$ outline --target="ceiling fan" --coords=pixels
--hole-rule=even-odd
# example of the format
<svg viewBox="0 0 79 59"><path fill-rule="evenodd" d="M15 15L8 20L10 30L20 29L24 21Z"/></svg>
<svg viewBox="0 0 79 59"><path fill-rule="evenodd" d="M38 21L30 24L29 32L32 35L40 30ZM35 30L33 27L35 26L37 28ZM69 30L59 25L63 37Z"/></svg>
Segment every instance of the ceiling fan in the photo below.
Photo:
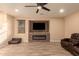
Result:
<svg viewBox="0 0 79 59"><path fill-rule="evenodd" d="M36 13L38 13L40 9L43 9L47 11L49 11L51 10L47 8L44 6L48 3L35 3L38 5L34 6L33 5L31 6L32 5L28 6L23 6L26 7L37 7Z"/></svg>

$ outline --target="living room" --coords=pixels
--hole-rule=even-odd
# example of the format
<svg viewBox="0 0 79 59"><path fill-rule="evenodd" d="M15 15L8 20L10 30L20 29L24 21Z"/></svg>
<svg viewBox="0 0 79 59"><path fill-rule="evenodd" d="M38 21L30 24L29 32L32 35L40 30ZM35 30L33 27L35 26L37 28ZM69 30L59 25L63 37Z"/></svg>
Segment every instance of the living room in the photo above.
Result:
<svg viewBox="0 0 79 59"><path fill-rule="evenodd" d="M45 5L42 3L37 4L39 3L0 3L0 20L1 18L0 23L0 48L3 50L0 50L0 52L5 50L6 54L4 52L3 55L19 55L21 54L19 54L21 50L15 54L13 53L14 54L7 54L7 50L8 51L9 51L7 47L12 46L9 48L16 50L15 47L17 46L23 45L23 47L26 43L28 47L29 43L30 45L29 49L30 47L32 50L32 46L35 47L32 45L36 45L35 46L38 51L37 47L41 44L44 45L40 47L40 48L44 46L49 45L48 48L50 45L50 47L54 45L54 42L56 46L59 45L61 45L61 40L65 38L70 38L71 36L71 34L75 33L79 33L79 27L78 29L79 22L78 24L79 20L79 7L78 9L79 3L45 3ZM60 46L57 46L61 48L59 49L64 51L60 53L61 52L57 52L60 54L52 54L53 52L52 53L48 53L49 51L45 54L39 54L40 53L36 52L38 54L31 54L32 55L73 55L71 54ZM12 40L12 38L17 38L15 39L21 38L21 43L18 45L18 43L16 44L9 44L8 42ZM31 55L29 54L27 54L27 52L21 55ZM47 10L43 9L43 7L45 7L49 9ZM41 9L40 9L37 7L41 6ZM37 13L38 8L39 10ZM52 47L53 48L49 50L51 50L54 48ZM11 53L13 51L9 52ZM32 53L34 52L35 53L34 50ZM39 27L39 31L38 29ZM33 39L34 37L34 41ZM44 47L43 49L45 49ZM30 53L29 51L28 53ZM35 26L37 27L34 27ZM41 30L42 29L44 30ZM66 53L68 54L65 54ZM79 53L78 54L79 56Z"/></svg>

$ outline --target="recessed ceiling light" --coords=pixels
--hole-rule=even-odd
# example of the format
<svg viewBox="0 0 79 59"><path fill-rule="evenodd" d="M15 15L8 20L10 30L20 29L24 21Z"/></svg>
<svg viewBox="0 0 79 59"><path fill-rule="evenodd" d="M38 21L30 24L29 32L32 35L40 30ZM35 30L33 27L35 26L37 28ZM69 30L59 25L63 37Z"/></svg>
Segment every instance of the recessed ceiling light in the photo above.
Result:
<svg viewBox="0 0 79 59"><path fill-rule="evenodd" d="M64 12L64 9L60 9L59 12L62 13Z"/></svg>
<svg viewBox="0 0 79 59"><path fill-rule="evenodd" d="M15 8L15 12L18 12L20 10L16 9Z"/></svg>

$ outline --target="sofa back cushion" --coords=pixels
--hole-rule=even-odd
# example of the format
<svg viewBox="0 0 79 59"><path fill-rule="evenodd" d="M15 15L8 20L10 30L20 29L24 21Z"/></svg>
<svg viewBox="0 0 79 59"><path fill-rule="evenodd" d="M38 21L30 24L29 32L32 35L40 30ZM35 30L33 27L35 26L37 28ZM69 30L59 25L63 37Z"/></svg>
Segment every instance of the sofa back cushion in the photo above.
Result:
<svg viewBox="0 0 79 59"><path fill-rule="evenodd" d="M79 33L75 33L71 34L71 39L78 39L79 41Z"/></svg>
<svg viewBox="0 0 79 59"><path fill-rule="evenodd" d="M71 34L71 41L74 45L79 43L79 33L75 33Z"/></svg>

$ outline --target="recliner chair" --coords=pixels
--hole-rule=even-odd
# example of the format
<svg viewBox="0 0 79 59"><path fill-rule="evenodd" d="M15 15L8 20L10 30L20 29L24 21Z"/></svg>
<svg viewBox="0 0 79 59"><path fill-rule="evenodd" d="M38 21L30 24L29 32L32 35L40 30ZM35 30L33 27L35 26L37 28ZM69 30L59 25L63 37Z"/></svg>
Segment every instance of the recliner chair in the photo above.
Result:
<svg viewBox="0 0 79 59"><path fill-rule="evenodd" d="M71 53L76 56L79 56L79 33L73 33L72 35L71 33L71 38L65 38L61 40L61 46L65 49Z"/></svg>

